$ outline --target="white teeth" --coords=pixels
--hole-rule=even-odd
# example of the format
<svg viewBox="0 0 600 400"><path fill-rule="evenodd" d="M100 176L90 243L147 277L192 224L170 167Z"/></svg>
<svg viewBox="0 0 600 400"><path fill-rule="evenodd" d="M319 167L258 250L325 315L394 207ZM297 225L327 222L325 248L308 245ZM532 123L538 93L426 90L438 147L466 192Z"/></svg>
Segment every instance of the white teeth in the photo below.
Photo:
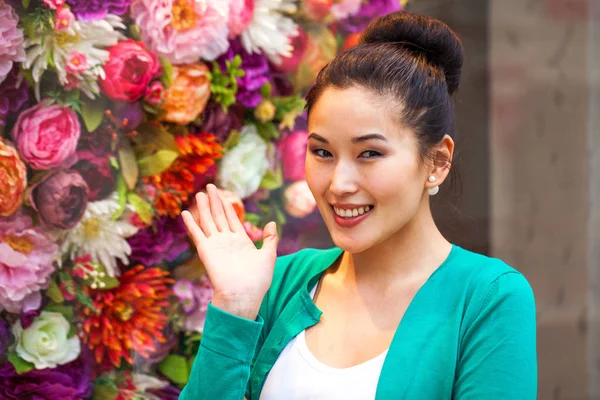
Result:
<svg viewBox="0 0 600 400"><path fill-rule="evenodd" d="M367 207L363 207L352 209L343 209L335 207L334 206L334 211L338 216L346 218L356 217L365 213L369 211L372 208L369 206L365 206Z"/></svg>

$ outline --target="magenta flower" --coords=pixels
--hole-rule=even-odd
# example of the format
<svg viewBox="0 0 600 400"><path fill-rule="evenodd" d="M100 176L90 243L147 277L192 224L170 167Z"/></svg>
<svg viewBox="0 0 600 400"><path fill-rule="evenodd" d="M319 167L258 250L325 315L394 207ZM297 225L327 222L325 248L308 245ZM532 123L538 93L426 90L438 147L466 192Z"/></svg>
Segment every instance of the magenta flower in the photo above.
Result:
<svg viewBox="0 0 600 400"><path fill-rule="evenodd" d="M132 250L130 257L131 262L141 264L148 267L165 261L170 262L175 261L182 253L189 249L189 245L185 226L181 217L174 218L164 217L157 220L154 225L140 231L132 237L128 238L128 242Z"/></svg>
<svg viewBox="0 0 600 400"><path fill-rule="evenodd" d="M132 0L67 0L67 3L70 7L74 15L79 19L85 21L92 21L102 19L108 14L120 15L125 14Z"/></svg>
<svg viewBox="0 0 600 400"><path fill-rule="evenodd" d="M14 63L25 62L25 53L23 44L24 40L23 34L21 30L18 26L19 21L16 13L11 6L2 1L0 4L0 84L6 78L12 69Z"/></svg>
<svg viewBox="0 0 600 400"><path fill-rule="evenodd" d="M114 191L115 187L117 174L115 169L111 165L109 159L110 154L103 154L99 155L89 150L82 150L77 152L77 162L72 168L80 173L89 187L89 201L95 201L102 200L109 196Z"/></svg>

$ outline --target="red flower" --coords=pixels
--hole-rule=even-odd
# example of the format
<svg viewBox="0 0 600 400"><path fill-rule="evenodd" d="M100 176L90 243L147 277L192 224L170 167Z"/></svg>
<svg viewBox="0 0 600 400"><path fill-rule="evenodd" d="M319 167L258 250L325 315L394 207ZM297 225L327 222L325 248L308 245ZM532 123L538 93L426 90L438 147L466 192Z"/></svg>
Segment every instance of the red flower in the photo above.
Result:
<svg viewBox="0 0 600 400"><path fill-rule="evenodd" d="M150 83L159 73L160 69L160 65L156 56L145 49L142 43L131 40L127 40L118 43L108 49L110 57L108 61L103 67L106 74L106 78L100 81L103 92L112 100L123 100L133 102L139 100L145 93Z"/></svg>
<svg viewBox="0 0 600 400"><path fill-rule="evenodd" d="M102 364L106 356L115 367L119 368L123 357L129 364L133 363L132 350L148 358L152 352L156 351L156 342L166 342L163 331L168 321L168 316L163 313L170 304L169 298L172 294L171 286L174 281L167 277L169 273L159 268L150 268L146 269L141 265L137 265L120 276L120 286L110 290L95 290L85 287L86 292L98 312L84 306L80 309L83 322L83 340L94 353L96 363Z"/></svg>

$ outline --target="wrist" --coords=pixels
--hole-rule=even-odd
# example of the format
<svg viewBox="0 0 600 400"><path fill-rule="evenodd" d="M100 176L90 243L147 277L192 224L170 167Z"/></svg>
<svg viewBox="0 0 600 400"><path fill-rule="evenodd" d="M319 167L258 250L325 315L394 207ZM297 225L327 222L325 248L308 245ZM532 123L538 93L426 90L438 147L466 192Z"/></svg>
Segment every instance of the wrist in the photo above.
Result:
<svg viewBox="0 0 600 400"><path fill-rule="evenodd" d="M233 315L253 321L256 320L260 306L260 302L242 297L230 298L232 297L225 298L216 294L212 300L212 305L217 308Z"/></svg>

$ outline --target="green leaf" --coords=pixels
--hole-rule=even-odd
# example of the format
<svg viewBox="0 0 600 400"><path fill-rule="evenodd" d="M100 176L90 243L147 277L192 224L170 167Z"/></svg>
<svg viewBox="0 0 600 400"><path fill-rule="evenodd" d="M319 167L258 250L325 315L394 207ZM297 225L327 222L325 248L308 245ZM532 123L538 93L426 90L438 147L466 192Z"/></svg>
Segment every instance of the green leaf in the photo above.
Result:
<svg viewBox="0 0 600 400"><path fill-rule="evenodd" d="M89 276L84 279L85 285L90 286L94 282L97 287L93 289L104 290L109 290L119 286L120 282L117 278L109 276L105 267L103 264L96 262L93 263L95 269L98 273L98 275L94 277Z"/></svg>
<svg viewBox="0 0 600 400"><path fill-rule="evenodd" d="M116 169L117 170L121 169L120 168L118 161L116 158L111 156L110 158L109 156L109 161L112 167Z"/></svg>
<svg viewBox="0 0 600 400"><path fill-rule="evenodd" d="M132 140L136 154L139 159L149 156L160 150L170 150L178 152L178 147L173 135L166 130L163 125L151 122L140 124L137 129L138 135L134 136Z"/></svg>
<svg viewBox="0 0 600 400"><path fill-rule="evenodd" d="M154 215L152 206L142 199L137 193L133 192L129 192L127 196L128 201L135 209L138 214L141 221L147 224L150 223Z"/></svg>
<svg viewBox="0 0 600 400"><path fill-rule="evenodd" d="M18 374L26 373L34 368L34 364L27 361L21 358L15 353L8 353L7 359L14 367Z"/></svg>
<svg viewBox="0 0 600 400"><path fill-rule="evenodd" d="M128 188L133 191L137 183L139 176L139 169L135 154L128 140L123 141L123 146L118 152L122 175Z"/></svg>
<svg viewBox="0 0 600 400"><path fill-rule="evenodd" d="M224 152L226 152L230 150L235 147L239 143L240 137L240 131L236 130L232 130L229 134L223 146Z"/></svg>
<svg viewBox="0 0 600 400"><path fill-rule="evenodd" d="M124 213L126 205L127 199L127 187L122 175L118 174L116 185L116 190L118 197L118 201L119 207L112 216L112 220L115 221Z"/></svg>
<svg viewBox="0 0 600 400"><path fill-rule="evenodd" d="M92 100L85 98L81 101L81 106L82 117L88 131L91 132L95 131L100 125L104 117L104 113L106 108L106 100L103 96L94 100Z"/></svg>
<svg viewBox="0 0 600 400"><path fill-rule="evenodd" d="M270 122L265 123L256 123L257 130L259 135L267 142L276 139L280 138L280 133L274 123Z"/></svg>
<svg viewBox="0 0 600 400"><path fill-rule="evenodd" d="M263 98L270 98L271 96L271 94L272 86L270 82L266 82L262 87L261 86L260 93Z"/></svg>
<svg viewBox="0 0 600 400"><path fill-rule="evenodd" d="M141 35L141 33L138 25L134 24L130 24L128 29L131 38L137 41L141 41L142 40Z"/></svg>
<svg viewBox="0 0 600 400"><path fill-rule="evenodd" d="M141 175L144 176L151 176L158 175L164 171L172 165L174 161L179 157L179 153L171 150L159 150L154 154L139 160L138 163Z"/></svg>
<svg viewBox="0 0 600 400"><path fill-rule="evenodd" d="M277 189L281 187L283 183L283 179L281 167L278 167L277 171L267 170L260 184L260 188L271 190Z"/></svg>
<svg viewBox="0 0 600 400"><path fill-rule="evenodd" d="M31 0L22 0L22 4L23 8L28 9Z"/></svg>
<svg viewBox="0 0 600 400"><path fill-rule="evenodd" d="M245 220L251 224L257 226L259 226L260 222L260 217L258 214L252 213L246 213L245 216Z"/></svg>
<svg viewBox="0 0 600 400"><path fill-rule="evenodd" d="M167 87L171 86L173 79L173 67L171 63L166 57L160 55L159 60L163 69L163 74L161 77L161 81L165 87Z"/></svg>
<svg viewBox="0 0 600 400"><path fill-rule="evenodd" d="M44 311L55 312L62 314L65 318L69 322L73 321L74 317L74 312L72 307L68 305L63 304L49 303L44 309Z"/></svg>
<svg viewBox="0 0 600 400"><path fill-rule="evenodd" d="M177 384L183 385L187 383L189 378L190 371L187 360L183 356L172 354L170 354L163 360L158 364L158 369L161 374L165 376L173 382Z"/></svg>
<svg viewBox="0 0 600 400"><path fill-rule="evenodd" d="M46 291L46 295L53 301L56 303L63 303L65 300L61 292L59 287L55 281L56 280L52 279Z"/></svg>

